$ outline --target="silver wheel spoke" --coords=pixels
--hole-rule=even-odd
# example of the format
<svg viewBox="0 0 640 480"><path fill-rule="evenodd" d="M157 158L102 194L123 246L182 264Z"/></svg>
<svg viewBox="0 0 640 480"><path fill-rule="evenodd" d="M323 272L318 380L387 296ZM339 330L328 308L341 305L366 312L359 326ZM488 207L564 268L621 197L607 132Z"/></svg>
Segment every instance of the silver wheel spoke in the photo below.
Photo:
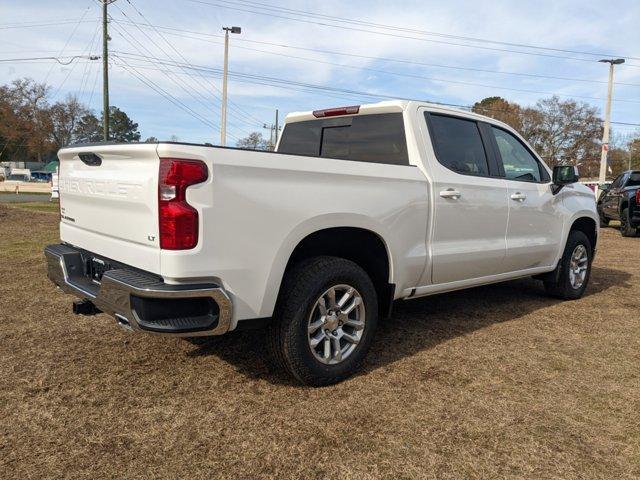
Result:
<svg viewBox="0 0 640 480"><path fill-rule="evenodd" d="M344 323L344 325L352 327L356 330L360 330L364 329L364 322L362 321L351 319L347 319Z"/></svg>
<svg viewBox="0 0 640 480"><path fill-rule="evenodd" d="M328 303L329 308L335 307L336 305L336 295L335 288L331 288L327 291L326 295L329 301L329 305Z"/></svg>
<svg viewBox="0 0 640 480"><path fill-rule="evenodd" d="M340 345L340 339L336 336L332 337L332 341L334 352L334 359L338 362L342 360L342 353Z"/></svg>
<svg viewBox="0 0 640 480"><path fill-rule="evenodd" d="M325 336L324 343L324 354L323 356L325 360L329 360L331 356L331 341L329 337Z"/></svg>
<svg viewBox="0 0 640 480"><path fill-rule="evenodd" d="M359 343L359 338L356 337L347 333L343 333L342 338L346 339L349 342L353 344L355 344Z"/></svg>
<svg viewBox="0 0 640 480"><path fill-rule="evenodd" d="M569 280L572 288L577 289L582 287L586 278L589 265L589 258L587 250L584 245L581 244L576 246L571 256L569 272Z"/></svg>
<svg viewBox="0 0 640 480"><path fill-rule="evenodd" d="M360 297L356 297L350 305L341 312L345 314L345 315L349 315L356 307L360 305L361 301Z"/></svg>
<svg viewBox="0 0 640 480"><path fill-rule="evenodd" d="M310 340L311 347L314 348L321 342L326 338L327 338L325 333L321 331L320 335L313 337Z"/></svg>
<svg viewBox="0 0 640 480"><path fill-rule="evenodd" d="M325 316L323 315L322 317L315 322L309 324L308 331L310 334L315 332L324 324Z"/></svg>
<svg viewBox="0 0 640 480"><path fill-rule="evenodd" d="M324 297L324 296L319 298L317 305L322 316L326 316L327 312L326 303Z"/></svg>
<svg viewBox="0 0 640 480"><path fill-rule="evenodd" d="M307 335L309 348L315 359L321 363L329 365L339 364L347 358L354 352L361 341L366 325L365 306L361 295L353 286L346 284L337 284L332 286L319 296L312 308L307 321Z"/></svg>
<svg viewBox="0 0 640 480"><path fill-rule="evenodd" d="M356 289L352 288L348 288L350 289L342 296L337 305L341 309L343 308L346 303L353 295Z"/></svg>

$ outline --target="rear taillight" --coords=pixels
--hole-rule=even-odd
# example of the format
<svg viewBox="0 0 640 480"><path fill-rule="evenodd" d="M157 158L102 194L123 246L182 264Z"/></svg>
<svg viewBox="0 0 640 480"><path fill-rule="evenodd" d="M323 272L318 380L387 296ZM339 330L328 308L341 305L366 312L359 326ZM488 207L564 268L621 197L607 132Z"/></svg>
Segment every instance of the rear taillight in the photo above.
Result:
<svg viewBox="0 0 640 480"><path fill-rule="evenodd" d="M159 211L159 226L160 248L170 250L179 250L195 248L198 241L198 212L186 202L186 191L189 186L203 182L208 178L208 172L206 164L200 161L168 158L160 158L158 191Z"/></svg>
<svg viewBox="0 0 640 480"><path fill-rule="evenodd" d="M640 187L637 191L636 189L635 198L635 200L636 206L640 207Z"/></svg>

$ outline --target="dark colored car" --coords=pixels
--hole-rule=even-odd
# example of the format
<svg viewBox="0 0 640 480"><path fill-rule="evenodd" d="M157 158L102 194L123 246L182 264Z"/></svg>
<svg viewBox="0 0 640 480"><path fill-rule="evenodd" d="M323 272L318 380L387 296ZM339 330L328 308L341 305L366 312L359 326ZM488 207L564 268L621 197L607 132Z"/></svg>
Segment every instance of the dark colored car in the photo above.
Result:
<svg viewBox="0 0 640 480"><path fill-rule="evenodd" d="M617 177L614 181L601 195L598 201L597 206L601 227L607 226L610 220L619 220L621 224L621 235L630 237L638 235L640 228L640 170L631 170L623 173Z"/></svg>

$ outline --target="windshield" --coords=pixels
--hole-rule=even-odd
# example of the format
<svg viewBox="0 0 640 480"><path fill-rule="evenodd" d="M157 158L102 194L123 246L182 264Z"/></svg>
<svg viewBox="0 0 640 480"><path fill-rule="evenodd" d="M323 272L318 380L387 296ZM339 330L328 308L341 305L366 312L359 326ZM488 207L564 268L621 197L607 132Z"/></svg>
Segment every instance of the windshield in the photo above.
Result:
<svg viewBox="0 0 640 480"><path fill-rule="evenodd" d="M640 172L633 172L629 177L626 186L640 186Z"/></svg>

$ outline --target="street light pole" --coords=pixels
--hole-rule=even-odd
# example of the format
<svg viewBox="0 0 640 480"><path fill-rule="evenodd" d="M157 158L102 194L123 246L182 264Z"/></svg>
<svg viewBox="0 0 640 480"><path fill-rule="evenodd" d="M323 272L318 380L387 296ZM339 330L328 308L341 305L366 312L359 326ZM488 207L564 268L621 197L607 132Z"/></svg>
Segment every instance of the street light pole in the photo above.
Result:
<svg viewBox="0 0 640 480"><path fill-rule="evenodd" d="M108 67L108 43L109 39L108 30L108 13L107 8L109 4L114 2L116 0L102 0L102 12L103 16L102 20L103 40L103 53L102 57L103 63L103 141L109 141L109 90Z"/></svg>
<svg viewBox="0 0 640 480"><path fill-rule="evenodd" d="M603 132L601 157L599 179L599 185L604 184L606 180L607 166L607 157L609 148L610 132L610 127L611 107L613 88L614 66L625 62L625 59L602 59L598 61L602 63L609 63L608 92L605 110L605 118Z"/></svg>
<svg viewBox="0 0 640 480"><path fill-rule="evenodd" d="M228 66L228 55L229 37L229 33L240 34L241 32L241 27L222 27L225 32L224 53L223 80L221 115L221 146L226 146L226 128L227 106L227 88Z"/></svg>

